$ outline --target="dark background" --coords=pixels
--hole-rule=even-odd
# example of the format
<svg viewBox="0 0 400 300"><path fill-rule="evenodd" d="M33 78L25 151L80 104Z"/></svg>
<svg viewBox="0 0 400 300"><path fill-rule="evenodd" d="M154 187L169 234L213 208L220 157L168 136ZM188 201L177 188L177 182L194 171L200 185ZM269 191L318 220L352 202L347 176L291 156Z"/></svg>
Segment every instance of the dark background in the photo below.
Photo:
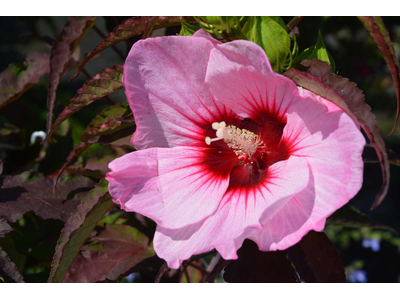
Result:
<svg viewBox="0 0 400 300"><path fill-rule="evenodd" d="M379 128L388 148L400 154L400 127L389 137L396 113L396 97L394 85L388 68L376 45L358 19L354 17L305 17L298 27L300 33L297 40L301 51L316 43L319 29L321 31L326 47L335 60L338 74L356 83L365 93L367 102L376 116ZM367 228L352 228L328 224L325 231L340 253L349 282L400 282L400 237L395 231L400 232L400 170L398 166L391 165L391 179L389 192L383 203L372 212L370 208L381 185L381 171L378 163L367 163L365 167L363 188L350 203L366 214L375 222L385 224L393 228L392 231ZM73 116L63 125L65 133L55 145L46 145L46 156L41 160L37 160L43 148L38 142L30 146L30 137L33 131L45 131L47 111L46 106L47 76L16 101L0 109L0 157L4 162L4 174L18 174L27 170L34 170L48 175L54 173L61 167L72 148L78 143L82 132L92 118L110 104L103 98ZM46 43L59 34L68 17L0 17L0 73L11 63L23 62L28 53L34 51L49 51L50 47ZM17 252L28 247L44 237L49 239L54 235L56 240L62 227L62 222L50 220L43 221L33 214L29 213L17 223L21 230L32 231L32 241L15 240L14 251L10 256L19 267L23 265L25 281L47 281L46 266L51 259L53 242L38 251L37 259L21 262ZM74 70L64 76L58 89L55 111L56 116L73 96L87 78L83 73L76 80L69 82ZM112 66L123 61L110 47L87 64L85 68L90 75L94 75L103 68ZM383 17L399 59L400 53L400 17ZM102 37L93 28L80 44L81 59L101 41ZM110 153L111 149L105 146L94 145L83 153L80 160L102 156ZM96 28L106 35L116 25L103 18L97 18ZM152 36L179 33L179 26L152 32ZM115 45L125 55L135 39ZM123 90L109 96L114 102L121 103L125 101ZM291 17L283 17L286 23L290 21Z"/></svg>

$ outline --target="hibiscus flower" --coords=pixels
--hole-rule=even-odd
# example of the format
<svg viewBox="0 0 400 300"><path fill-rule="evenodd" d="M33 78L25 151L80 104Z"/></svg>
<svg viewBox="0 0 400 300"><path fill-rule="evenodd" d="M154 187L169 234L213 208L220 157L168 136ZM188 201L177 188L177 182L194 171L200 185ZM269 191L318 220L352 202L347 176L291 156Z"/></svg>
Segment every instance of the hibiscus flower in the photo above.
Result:
<svg viewBox="0 0 400 300"><path fill-rule="evenodd" d="M362 186L363 164L361 155L366 141L354 120L334 104L313 93L298 87L289 79L273 71L264 50L250 41L239 40L222 44L202 31L190 37L174 36L145 39L134 44L125 63L123 79L127 97L137 125L131 141L137 150L110 162L108 177L110 193L114 201L127 211L135 211L148 217L158 223L153 243L157 255L165 260L170 268L178 268L182 262L193 255L207 252L216 249L225 260L237 259L237 251L246 238L254 240L262 251L283 250L295 244L310 230L322 231L327 217L354 197Z"/></svg>

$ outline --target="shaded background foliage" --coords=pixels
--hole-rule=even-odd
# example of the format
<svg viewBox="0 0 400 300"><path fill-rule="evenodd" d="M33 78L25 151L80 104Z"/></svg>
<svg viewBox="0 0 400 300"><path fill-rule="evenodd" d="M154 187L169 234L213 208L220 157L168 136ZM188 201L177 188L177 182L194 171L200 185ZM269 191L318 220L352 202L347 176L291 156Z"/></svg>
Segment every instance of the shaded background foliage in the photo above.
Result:
<svg viewBox="0 0 400 300"><path fill-rule="evenodd" d="M107 164L114 158L132 150L124 139L133 133L134 127L125 111L115 111L126 129L119 137L106 138L87 143L82 146L82 134L93 118L104 111L111 104L124 104L126 100L123 89L97 100L87 109L82 109L63 122L53 136L55 143L37 141L32 144L30 139L33 131L46 131L48 74L19 99L0 109L0 158L2 162L3 176L0 180L0 217L4 217L13 231L0 224L0 256L4 251L21 274L25 282L47 282L57 242L65 222L78 203L107 171ZM325 233L334 245L344 266L348 282L400 282L400 204L399 199L400 181L399 157L394 153L400 153L400 127L389 136L396 114L396 92L391 75L385 61L373 40L356 17L306 17L298 26L297 42L301 51L316 43L320 31L327 49L335 61L338 74L356 83L363 91L378 121L378 126L394 163L390 166L391 178L389 193L377 209L369 211L381 184L381 171L378 163L365 163L363 188L350 203L366 215L354 217L352 208L335 214L327 223ZM106 214L97 225L82 249L77 249L75 255L79 252L65 281L85 281L153 282L163 262L154 255L150 243L156 226L153 222L137 214L123 212L114 206L107 212L108 207L99 208L90 203L91 199L86 199L87 212ZM166 272L161 280L173 282L201 282L213 274L214 266L216 281L242 282L246 280L255 281L286 281L318 281L318 277L309 279L310 268L318 272L318 266L310 262L303 263L294 250L275 255L274 262L283 259L283 265L288 262L286 257L299 264L291 278L284 274L280 277L279 272L271 266L275 276L270 276L257 269L259 265L255 261L268 265L272 257L260 254L248 240L239 252L239 260L228 265L224 277L219 274L225 266L213 253L194 258L184 264L183 268ZM0 71L5 70L10 63L23 62L29 52L50 52L53 37L59 35L68 17L0 17L0 28L2 39L0 47ZM73 81L68 81L77 71L72 69L62 77L57 92L54 115L58 116L85 81L105 68L109 68L123 62L128 50L141 36L130 38L103 51L86 64L82 73ZM78 61L82 61L86 54L93 50L113 28L128 17L97 17L95 25L82 40L75 54ZM107 236L120 233L119 243L112 248L115 264L97 274L86 273L79 277L79 261L90 265L104 261L110 246ZM400 50L400 21L398 17L383 17L384 21L394 45L398 61ZM24 196L32 189L40 189L47 206L35 214ZM57 175L73 149L77 155L69 159L72 165L66 168L58 187L59 199L53 199L51 188ZM13 181L28 180L42 184L33 186L23 186L16 190L6 190L9 180L4 175L14 175ZM58 217L46 218L53 201L67 202L65 212ZM24 202L26 208L10 219L5 212L12 206L9 197ZM178 34L182 28L178 26L154 30L150 36L171 35ZM129 245L131 254L122 265L118 260L118 247ZM89 176L73 189L73 193L62 194L62 185L70 185L79 180L78 176ZM366 158L372 162L377 158L366 149ZM244 270L251 272L256 277L240 277ZM324 239L325 237L309 235L307 239ZM337 281L344 280L341 274L334 274ZM282 17L287 24L292 17ZM7 277L0 272L0 282ZM131 239L137 233L141 238ZM305 246L302 251L312 251Z"/></svg>

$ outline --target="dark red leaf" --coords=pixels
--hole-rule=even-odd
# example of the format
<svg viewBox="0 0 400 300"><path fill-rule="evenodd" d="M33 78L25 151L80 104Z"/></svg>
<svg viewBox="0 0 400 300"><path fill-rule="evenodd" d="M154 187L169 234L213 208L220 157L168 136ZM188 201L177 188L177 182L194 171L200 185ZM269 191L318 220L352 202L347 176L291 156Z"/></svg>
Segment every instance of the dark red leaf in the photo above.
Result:
<svg viewBox="0 0 400 300"><path fill-rule="evenodd" d="M108 192L108 181L104 179L90 191L70 217L61 232L61 234L56 247L49 279L47 280L50 282L62 282L67 273L70 266L97 223L101 220L106 212L112 207L113 203L111 197Z"/></svg>
<svg viewBox="0 0 400 300"><path fill-rule="evenodd" d="M376 208L383 200L387 193L389 185L390 173L389 162L384 141L381 136L378 128L376 119L370 108L365 102L365 96L361 90L357 88L356 84L347 79L330 72L331 68L328 63L315 59L305 60L300 63L302 70L292 68L283 74L294 81L297 85L309 90L331 101L340 107L354 119L359 123L368 137L375 149L381 164L382 172L382 187L375 200L371 208L372 209Z"/></svg>
<svg viewBox="0 0 400 300"><path fill-rule="evenodd" d="M105 230L95 237L91 239L92 243L83 247L80 253L76 258L70 267L68 272L63 282L96 282L106 280L116 280L121 275L125 274L144 260L155 255L153 248L149 243L148 237L132 227L126 225L114 224L106 224Z"/></svg>
<svg viewBox="0 0 400 300"><path fill-rule="evenodd" d="M399 118L400 96L400 88L399 67L396 56L393 43L390 38L388 30L387 30L381 17L375 16L369 16L365 17L358 17L358 18L374 40L382 54L388 66L392 76L396 90L397 102L397 110L395 122L392 130L389 135L393 133L396 127Z"/></svg>
<svg viewBox="0 0 400 300"><path fill-rule="evenodd" d="M116 27L114 29L101 43L97 45L93 51L89 53L79 67L77 72L71 80L75 79L79 74L87 62L91 60L95 56L102 51L116 44L121 41L123 41L146 32L151 28L155 29L167 27L181 25L180 19L183 18L187 22L195 22L194 18L190 17L180 17L176 16L174 17L158 17L154 25L152 26L152 17L133 17L128 19L124 21Z"/></svg>
<svg viewBox="0 0 400 300"><path fill-rule="evenodd" d="M88 159L85 163L78 163L71 166L67 168L68 174L78 174L94 178L102 179L101 178L105 177L106 173L109 172L108 166L110 162L118 157L120 155L106 155L105 157L99 158Z"/></svg>
<svg viewBox="0 0 400 300"><path fill-rule="evenodd" d="M5 235L13 230L4 219L0 218L0 237L4 237Z"/></svg>
<svg viewBox="0 0 400 300"><path fill-rule="evenodd" d="M297 282L293 267L287 257L287 251L265 252L258 251L258 246L253 242L249 240L245 240L242 247L238 251L238 260L232 260L225 269L224 280L228 282L235 283L292 283Z"/></svg>
<svg viewBox="0 0 400 300"><path fill-rule="evenodd" d="M89 30L94 24L96 17L70 17L62 29L61 34L56 39L51 51L50 62L49 87L48 88L47 104L48 112L46 129L47 135L50 131L52 126L53 112L57 89L62 75L64 75L68 68L68 63L82 38L86 35Z"/></svg>
<svg viewBox="0 0 400 300"><path fill-rule="evenodd" d="M52 139L52 135L58 128L62 122L63 122L72 115L93 102L114 92L123 88L122 80L123 68L123 64L119 64L110 68L106 68L100 71L100 72L84 83L84 85L78 90L76 95L70 100L68 105L58 117L55 122L49 133L48 138L51 143Z"/></svg>
<svg viewBox="0 0 400 300"><path fill-rule="evenodd" d="M10 64L7 69L0 74L0 108L17 99L35 84L45 75L49 72L49 60L50 54L41 52L31 52L26 58L25 62L18 64Z"/></svg>
<svg viewBox="0 0 400 300"><path fill-rule="evenodd" d="M130 110L129 106L126 102L125 104L118 104L107 108L101 113L95 117L84 131L82 137L82 142L75 146L67 158L66 162L59 171L57 178L61 175L66 168L84 151L93 144L98 143L105 145L111 145L117 147L128 147L132 149L134 147L130 144L130 140L135 128L132 114ZM57 185L57 180L54 184Z"/></svg>
<svg viewBox="0 0 400 300"><path fill-rule="evenodd" d="M66 176L62 177L59 184L59 188L56 195L53 194L53 186L56 178L51 178L40 176L33 178L31 173L26 172L16 176L8 176L0 177L0 216L10 222L15 222L23 216L23 214L29 211L33 211L44 219L58 219L66 221L71 213L94 184L92 180L82 176Z"/></svg>
<svg viewBox="0 0 400 300"><path fill-rule="evenodd" d="M346 275L339 255L333 245L324 233L320 232L310 231L307 235L303 237L301 241L297 244L288 249L289 258L293 263L302 281L307 282L335 283L346 282Z"/></svg>
<svg viewBox="0 0 400 300"><path fill-rule="evenodd" d="M13 283L11 282L24 283L22 275L18 272L17 267L10 259L7 254L7 253L3 251L1 247L0 248L0 275L8 284L8 282Z"/></svg>

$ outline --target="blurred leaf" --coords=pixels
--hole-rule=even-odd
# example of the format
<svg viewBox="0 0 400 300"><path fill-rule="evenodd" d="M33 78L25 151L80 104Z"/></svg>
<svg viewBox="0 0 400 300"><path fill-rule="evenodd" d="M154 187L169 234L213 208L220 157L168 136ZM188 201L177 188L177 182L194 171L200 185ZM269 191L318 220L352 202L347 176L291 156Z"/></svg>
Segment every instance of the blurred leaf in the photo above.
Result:
<svg viewBox="0 0 400 300"><path fill-rule="evenodd" d="M49 141L52 141L52 135L63 122L72 115L86 106L103 97L123 88L122 80L123 68L123 64L118 64L110 68L106 68L101 71L83 84L83 86L78 90L76 95L70 100L68 105L64 109L62 113L58 117L49 133L48 137Z"/></svg>
<svg viewBox="0 0 400 300"><path fill-rule="evenodd" d="M96 17L70 17L62 29L61 34L56 39L51 51L50 62L50 66L49 83L47 99L47 107L48 111L46 129L48 135L52 127L53 112L57 89L60 82L61 77L65 74L68 69L68 64L72 57L81 40L87 33L94 24Z"/></svg>
<svg viewBox="0 0 400 300"><path fill-rule="evenodd" d="M238 251L238 260L230 261L229 265L225 268L224 279L225 281L233 283L292 283L297 282L293 267L292 267L290 262L287 258L287 251L263 252L258 250L258 245L249 240L245 240L242 246Z"/></svg>
<svg viewBox="0 0 400 300"><path fill-rule="evenodd" d="M260 16L256 17L249 17L242 29L242 33L247 39L256 43L263 48L267 55L273 69L275 71L280 73L283 69L287 57L290 53L290 47L291 43L289 35L286 30L274 19L270 17Z"/></svg>
<svg viewBox="0 0 400 300"><path fill-rule="evenodd" d="M333 245L324 233L320 232L311 231L306 235L304 236L300 242L288 249L289 258L293 263L301 279L306 282L337 283L345 283L346 281L345 271L338 253Z"/></svg>
<svg viewBox="0 0 400 300"><path fill-rule="evenodd" d="M113 204L111 197L108 192L108 181L104 179L93 188L82 201L75 211L71 215L61 232L60 237L58 241L53 259L50 275L48 282L62 282L67 273L72 262L96 225L103 217L106 212L110 209Z"/></svg>
<svg viewBox="0 0 400 300"><path fill-rule="evenodd" d="M101 43L97 45L93 51L88 54L82 63L81 63L77 72L71 79L72 80L76 78L84 67L84 65L100 52L120 42L144 33L151 25L149 21L153 17L133 17L124 21L120 24L114 28L114 29ZM159 17L152 28L155 29L179 25L182 18L189 22L195 20L191 17L177 17Z"/></svg>
<svg viewBox="0 0 400 300"><path fill-rule="evenodd" d="M194 26L184 21L184 19L181 19L181 29L179 35L182 36L192 36L196 31L200 29L200 27L196 26Z"/></svg>
<svg viewBox="0 0 400 300"><path fill-rule="evenodd" d="M0 237L4 237L5 235L13 230L4 219L0 218Z"/></svg>
<svg viewBox="0 0 400 300"><path fill-rule="evenodd" d="M118 104L107 108L101 113L95 117L84 131L81 140L82 140L70 153L65 163L60 170L57 177L58 178L62 173L79 155L93 144L98 143L105 145L111 145L119 147L127 146L133 148L130 143L130 139L134 131L134 124L133 116L128 104L124 103L125 104ZM56 180L55 184L57 184Z"/></svg>
<svg viewBox="0 0 400 300"><path fill-rule="evenodd" d="M0 248L0 275L5 281L6 282L11 282L24 283L22 275L18 272L17 267L10 259L7 254L7 253L3 251L1 247Z"/></svg>
<svg viewBox="0 0 400 300"><path fill-rule="evenodd" d="M203 272L199 269L203 269L205 271L204 267L201 261L195 261L186 267L180 280L181 283L199 283L203 282L204 278Z"/></svg>
<svg viewBox="0 0 400 300"><path fill-rule="evenodd" d="M292 68L283 74L294 81L297 85L309 90L331 101L340 107L360 124L375 149L380 161L382 170L382 187L375 200L371 208L372 209L376 208L383 200L387 193L390 179L390 168L387 154L385 144L379 132L376 119L370 108L365 102L365 96L362 91L358 88L356 84L347 79L332 73L331 68L328 63L315 59L301 61L300 66L301 70Z"/></svg>
<svg viewBox="0 0 400 300"><path fill-rule="evenodd" d="M317 43L309 48L306 49L295 59L294 64L296 64L303 60L307 59L311 59L315 58L324 61L328 63L332 66L332 72L334 73L336 69L336 67L335 63L333 59L326 49L325 44L324 44L321 32L319 30L318 34L318 38Z"/></svg>
<svg viewBox="0 0 400 300"><path fill-rule="evenodd" d="M118 157L118 155L108 155L101 158L88 159L85 164L81 163L75 164L67 168L69 174L78 174L94 178L102 179L101 178L105 177L106 173L109 171L108 166L110 162Z"/></svg>
<svg viewBox="0 0 400 300"><path fill-rule="evenodd" d="M159 17L160 16L151 16L153 17L148 17L147 21L147 25L144 30L142 36L143 39L145 39L149 37L153 29L155 24Z"/></svg>
<svg viewBox="0 0 400 300"><path fill-rule="evenodd" d="M33 211L43 219L58 219L66 221L71 213L94 184L92 180L82 176L63 176L60 181L56 196L53 193L53 186L56 178L42 177L44 176L33 176L29 171L16 176L4 176L0 177L0 216L10 222L15 222L22 217L25 212Z"/></svg>
<svg viewBox="0 0 400 300"><path fill-rule="evenodd" d="M373 145L367 144L363 152L363 159L364 163L379 163L379 159L377 156L376 152L373 147ZM389 159L389 163L396 166L400 166L400 155L391 149L387 149L388 159Z"/></svg>
<svg viewBox="0 0 400 300"><path fill-rule="evenodd" d="M17 99L39 81L40 78L49 73L49 62L50 54L41 52L32 52L27 55L25 62L17 64L10 64L7 69L0 74L0 108Z"/></svg>
<svg viewBox="0 0 400 300"><path fill-rule="evenodd" d="M349 205L345 205L337 211L327 219L327 224L340 225L340 226L356 228L365 227L379 229L387 229L395 233L397 233L395 229L387 225L378 223L373 221L367 216L354 207Z"/></svg>
<svg viewBox="0 0 400 300"><path fill-rule="evenodd" d="M387 30L381 17L375 16L368 16L364 17L358 17L358 18L374 40L382 54L388 66L392 76L396 90L397 102L397 110L395 122L392 130L389 135L393 133L396 127L399 118L400 96L400 86L399 67L396 56L393 43L390 38L388 30Z"/></svg>
<svg viewBox="0 0 400 300"><path fill-rule="evenodd" d="M96 282L106 280L116 280L120 276L127 273L132 273L131 269L144 260L155 255L153 248L149 243L147 236L141 233L136 229L127 225L113 224L106 224L105 229L97 236L91 239L92 243L83 247L80 254L76 258L71 265L63 282Z"/></svg>

